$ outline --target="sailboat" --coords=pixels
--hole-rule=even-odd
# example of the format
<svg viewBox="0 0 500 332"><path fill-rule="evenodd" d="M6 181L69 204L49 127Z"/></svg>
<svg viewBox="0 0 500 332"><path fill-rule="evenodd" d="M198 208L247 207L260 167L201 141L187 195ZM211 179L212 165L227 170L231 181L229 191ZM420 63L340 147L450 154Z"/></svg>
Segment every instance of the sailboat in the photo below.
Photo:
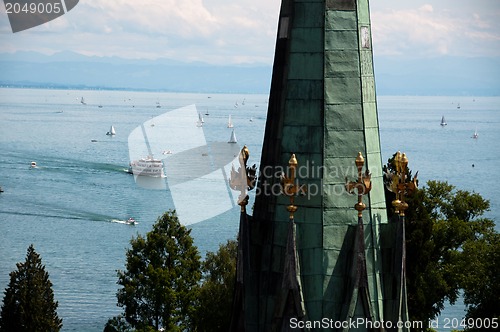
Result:
<svg viewBox="0 0 500 332"><path fill-rule="evenodd" d="M81 97L81 102L80 100L81 104L86 105L86 103L83 97Z"/></svg>
<svg viewBox="0 0 500 332"><path fill-rule="evenodd" d="M236 138L234 129L233 129L229 140L228 143L237 143L237 139Z"/></svg>
<svg viewBox="0 0 500 332"><path fill-rule="evenodd" d="M476 128L474 133L472 137L473 139L477 139L478 137L477 128Z"/></svg>
<svg viewBox="0 0 500 332"><path fill-rule="evenodd" d="M200 112L198 114L199 121L200 123L204 123L204 120Z"/></svg>
<svg viewBox="0 0 500 332"><path fill-rule="evenodd" d="M106 135L111 136L117 135L116 134L115 129L113 125L109 128L111 129L106 133Z"/></svg>
<svg viewBox="0 0 500 332"><path fill-rule="evenodd" d="M233 128L233 124L232 122L231 115L229 115L227 127L229 128Z"/></svg>
<svg viewBox="0 0 500 332"><path fill-rule="evenodd" d="M444 116L443 115L441 121L440 125L442 126L446 126L447 124Z"/></svg>

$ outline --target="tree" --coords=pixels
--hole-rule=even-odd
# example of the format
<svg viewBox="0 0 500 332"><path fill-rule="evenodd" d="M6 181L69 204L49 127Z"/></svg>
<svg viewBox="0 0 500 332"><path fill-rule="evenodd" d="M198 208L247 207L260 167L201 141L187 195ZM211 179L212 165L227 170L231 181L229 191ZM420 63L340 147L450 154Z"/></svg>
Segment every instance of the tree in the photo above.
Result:
<svg viewBox="0 0 500 332"><path fill-rule="evenodd" d="M498 289L498 277L481 278L478 271L499 271L491 259L496 257L498 263L498 234L494 230L494 221L481 217L489 208L489 203L477 193L459 190L446 182L428 180L427 185L406 199L410 207L406 211L406 259L408 298L408 307L411 320L424 322L434 318L442 311L446 300L452 304L457 300L460 290L463 289L465 302L468 306L468 315L472 315L474 307L481 307L480 303L486 304L494 300L498 301L498 296L490 294L489 300L486 292L478 294L479 289ZM395 195L386 189L386 200L390 218L395 218L391 203ZM391 170L394 166L391 158L384 170ZM408 168L409 181L413 180ZM497 242L496 247L492 246L495 238ZM476 256L474 264L470 264Z"/></svg>
<svg viewBox="0 0 500 332"><path fill-rule="evenodd" d="M0 319L0 331L36 332L59 331L62 327L62 319L59 318L56 311L58 306L58 302L54 300L54 296L51 282L39 255L31 244L27 251L26 259L24 263L16 263L17 270L10 273L10 281L5 293Z"/></svg>
<svg viewBox="0 0 500 332"><path fill-rule="evenodd" d="M147 233L145 237L140 235L130 241L131 247L126 254L126 271L118 271L118 284L124 286L117 293L118 305L124 308L124 318L134 329L141 330L158 329L163 328L168 331L182 331L191 327L197 297L198 283L201 277L200 266L200 256L188 229L181 225L174 211L167 211L153 226L153 230Z"/></svg>
<svg viewBox="0 0 500 332"><path fill-rule="evenodd" d="M466 317L473 320L467 320L472 323L469 329L481 331L487 328L488 321L496 317L500 321L500 283L500 234L494 231L490 231L474 241L467 241L463 247L463 257L461 269L468 272L462 275L461 286L463 290L464 302L468 308Z"/></svg>
<svg viewBox="0 0 500 332"><path fill-rule="evenodd" d="M217 253L208 252L206 258L203 264L204 280L199 293L199 303L198 312L196 316L196 325L197 331L209 332L228 331L231 320L231 310L233 302L233 294L236 275L237 241L233 240L229 240L225 245L220 245L219 249Z"/></svg>
<svg viewBox="0 0 500 332"><path fill-rule="evenodd" d="M131 332L132 330L130 326L126 321L122 315L118 315L108 320L103 331L104 332Z"/></svg>

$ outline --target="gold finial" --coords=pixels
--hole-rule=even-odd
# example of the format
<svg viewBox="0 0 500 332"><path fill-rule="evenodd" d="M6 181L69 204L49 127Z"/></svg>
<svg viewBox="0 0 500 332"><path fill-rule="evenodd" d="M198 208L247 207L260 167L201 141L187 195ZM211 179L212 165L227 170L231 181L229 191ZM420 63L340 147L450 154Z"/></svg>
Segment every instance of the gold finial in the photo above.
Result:
<svg viewBox="0 0 500 332"><path fill-rule="evenodd" d="M363 166L365 161L363 156L361 152L358 152L358 155L355 161L355 163L358 168Z"/></svg>
<svg viewBox="0 0 500 332"><path fill-rule="evenodd" d="M288 218L293 219L294 215L298 208L294 203L294 198L296 195L305 193L305 189L304 185L299 186L296 180L296 170L298 162L294 153L289 160L289 171L290 175L288 176L283 173L281 176L281 192L290 198L290 204L286 207L290 214Z"/></svg>
<svg viewBox="0 0 500 332"><path fill-rule="evenodd" d="M364 163L364 159L361 152L359 152L357 157L355 161L357 168L358 174L358 178L356 182L348 182L346 177L346 182L345 187L348 193L354 193L355 188L357 190L358 200L354 207L358 212L358 217L362 217L362 211L367 207L362 201L362 196L368 194L371 189L371 175L367 169L364 175L362 172L362 170Z"/></svg>
<svg viewBox="0 0 500 332"><path fill-rule="evenodd" d="M240 195L238 197L238 203L241 207L241 212L245 212L249 197L248 196L247 191L253 189L255 185L256 175L256 167L255 163L252 167L247 167L247 162L249 158L249 149L244 145L240 152L239 156L239 160L240 166L237 172L232 164L231 174L229 182L231 189L240 191Z"/></svg>
<svg viewBox="0 0 500 332"><path fill-rule="evenodd" d="M388 189L396 194L396 198L392 202L392 204L395 209L395 213L400 215L401 217L405 217L405 211L408 207L408 205L405 201L406 196L410 194L417 189L417 179L418 171L413 180L407 183L407 173L408 159L405 153L398 151L394 158L395 172L392 176L392 181Z"/></svg>

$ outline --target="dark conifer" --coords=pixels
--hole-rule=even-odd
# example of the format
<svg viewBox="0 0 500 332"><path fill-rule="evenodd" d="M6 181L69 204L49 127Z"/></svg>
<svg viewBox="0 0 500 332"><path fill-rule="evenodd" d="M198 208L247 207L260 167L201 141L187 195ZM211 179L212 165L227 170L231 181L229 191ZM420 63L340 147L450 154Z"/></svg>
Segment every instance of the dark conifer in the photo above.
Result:
<svg viewBox="0 0 500 332"><path fill-rule="evenodd" d="M39 255L35 250L32 244L27 251L26 261L23 263L17 263L17 270L10 273L10 281L5 293L0 319L0 331L35 332L59 331L62 326L62 320L58 317L57 312L58 302L54 300L54 296L51 282Z"/></svg>

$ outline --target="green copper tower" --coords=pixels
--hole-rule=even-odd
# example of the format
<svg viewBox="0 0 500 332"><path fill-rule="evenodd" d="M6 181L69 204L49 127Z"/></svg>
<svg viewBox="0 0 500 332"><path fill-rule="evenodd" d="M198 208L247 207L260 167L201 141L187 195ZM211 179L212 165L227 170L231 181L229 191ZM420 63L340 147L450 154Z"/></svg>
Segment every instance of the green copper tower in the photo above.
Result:
<svg viewBox="0 0 500 332"><path fill-rule="evenodd" d="M253 216L249 216L242 210L239 240L238 273L232 327L232 331L286 331L291 329L336 331L363 330L405 330L379 325L383 321L395 322L407 320L406 298L402 228L387 220L376 101L369 8L368 0L282 0L278 28L268 112ZM348 322L354 320L365 323L345 327Z"/></svg>

